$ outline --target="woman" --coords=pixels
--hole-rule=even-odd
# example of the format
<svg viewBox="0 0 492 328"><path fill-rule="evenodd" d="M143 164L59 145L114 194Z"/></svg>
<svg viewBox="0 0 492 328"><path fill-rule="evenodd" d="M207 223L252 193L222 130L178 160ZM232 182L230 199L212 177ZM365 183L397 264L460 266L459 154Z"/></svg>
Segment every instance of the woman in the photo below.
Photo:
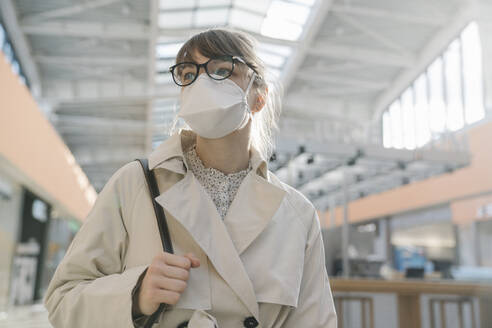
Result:
<svg viewBox="0 0 492 328"><path fill-rule="evenodd" d="M164 209L175 254L163 253L157 224L142 170L138 162L131 162L121 168L110 178L56 271L45 296L45 304L49 312L49 318L55 327L140 327L162 302L170 306L158 319L158 327L217 327L336 328L336 317L325 264L324 250L319 221L315 208L302 194L282 182L268 170L266 160L270 157L272 146L271 138L278 112L264 77L264 67L255 52L255 41L244 33L225 29L211 29L194 36L183 45L171 70L174 81L181 87L179 116L191 127L173 134L149 155L149 168L155 172L160 192L156 200Z"/></svg>

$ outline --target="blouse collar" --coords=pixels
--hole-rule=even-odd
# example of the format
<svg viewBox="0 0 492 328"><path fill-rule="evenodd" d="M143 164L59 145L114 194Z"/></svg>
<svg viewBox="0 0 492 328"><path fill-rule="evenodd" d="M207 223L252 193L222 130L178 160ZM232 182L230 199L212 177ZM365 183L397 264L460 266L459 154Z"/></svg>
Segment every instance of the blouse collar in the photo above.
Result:
<svg viewBox="0 0 492 328"><path fill-rule="evenodd" d="M193 130L182 129L179 133L173 134L150 153L148 158L149 162L149 169L151 170L158 167L170 168L179 173L185 173L189 168L186 162L184 154L187 151L196 144L196 134ZM257 174L268 180L268 164L256 147L251 144L250 147L250 165L252 170ZM184 168L179 169L176 165L169 165L168 161L174 158L180 159L183 164Z"/></svg>
<svg viewBox="0 0 492 328"><path fill-rule="evenodd" d="M205 167L202 160L198 155L196 151L196 144L193 144L185 153L185 158L187 166L190 167L193 171L204 172L209 173L216 176L232 178L240 177L245 175L252 169L251 160L248 161L248 167L245 169L227 174L215 168L211 167Z"/></svg>

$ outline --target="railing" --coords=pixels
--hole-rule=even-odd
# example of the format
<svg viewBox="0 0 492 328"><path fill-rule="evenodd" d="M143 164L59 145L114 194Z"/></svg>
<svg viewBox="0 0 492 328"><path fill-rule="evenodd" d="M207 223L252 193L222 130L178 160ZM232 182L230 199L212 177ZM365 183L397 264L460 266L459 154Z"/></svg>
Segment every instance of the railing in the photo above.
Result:
<svg viewBox="0 0 492 328"><path fill-rule="evenodd" d="M446 328L446 309L445 304L454 303L458 305L458 310L456 314L458 319L458 326L464 328L471 327L492 328L492 284L467 283L448 281L395 280L391 281L371 279L353 279L331 278L331 283L340 324L340 328L349 328L344 317L343 302L360 302L361 310L350 314L350 316L361 316L359 321L361 327L374 326L374 317L378 323L378 316L388 316L388 312L376 311L377 307L374 300L367 301L378 294L392 294L396 296L397 303L395 307L397 314L397 328L411 328L434 327ZM469 320L464 321L463 312L464 303L470 310ZM421 309L426 305L429 312L423 317ZM439 312L435 311L434 304L440 304ZM367 309L363 304L370 304ZM437 319L434 312L439 313ZM473 303L478 304L476 308ZM476 316L479 320L475 320Z"/></svg>

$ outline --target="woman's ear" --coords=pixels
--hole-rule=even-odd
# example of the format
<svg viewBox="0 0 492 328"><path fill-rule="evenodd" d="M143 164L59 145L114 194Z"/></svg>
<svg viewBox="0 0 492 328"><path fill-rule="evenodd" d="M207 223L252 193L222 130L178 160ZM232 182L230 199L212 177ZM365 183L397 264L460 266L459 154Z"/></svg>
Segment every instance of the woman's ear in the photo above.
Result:
<svg viewBox="0 0 492 328"><path fill-rule="evenodd" d="M265 87L265 92L263 93L258 93L256 100L255 107L253 111L254 112L259 112L263 108L266 103L266 98L268 95L268 87Z"/></svg>

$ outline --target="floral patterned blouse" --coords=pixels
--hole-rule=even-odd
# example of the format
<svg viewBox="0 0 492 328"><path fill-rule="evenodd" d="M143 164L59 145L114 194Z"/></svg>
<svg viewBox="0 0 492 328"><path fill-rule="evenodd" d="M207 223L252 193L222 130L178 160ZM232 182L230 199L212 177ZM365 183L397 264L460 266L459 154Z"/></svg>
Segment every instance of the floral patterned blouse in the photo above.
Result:
<svg viewBox="0 0 492 328"><path fill-rule="evenodd" d="M244 177L251 171L252 167L251 161L246 169L228 174L226 174L214 168L206 168L196 152L196 144L184 153L188 164L193 173L204 187L214 202L221 217L223 220L225 218L227 211L235 196Z"/></svg>

